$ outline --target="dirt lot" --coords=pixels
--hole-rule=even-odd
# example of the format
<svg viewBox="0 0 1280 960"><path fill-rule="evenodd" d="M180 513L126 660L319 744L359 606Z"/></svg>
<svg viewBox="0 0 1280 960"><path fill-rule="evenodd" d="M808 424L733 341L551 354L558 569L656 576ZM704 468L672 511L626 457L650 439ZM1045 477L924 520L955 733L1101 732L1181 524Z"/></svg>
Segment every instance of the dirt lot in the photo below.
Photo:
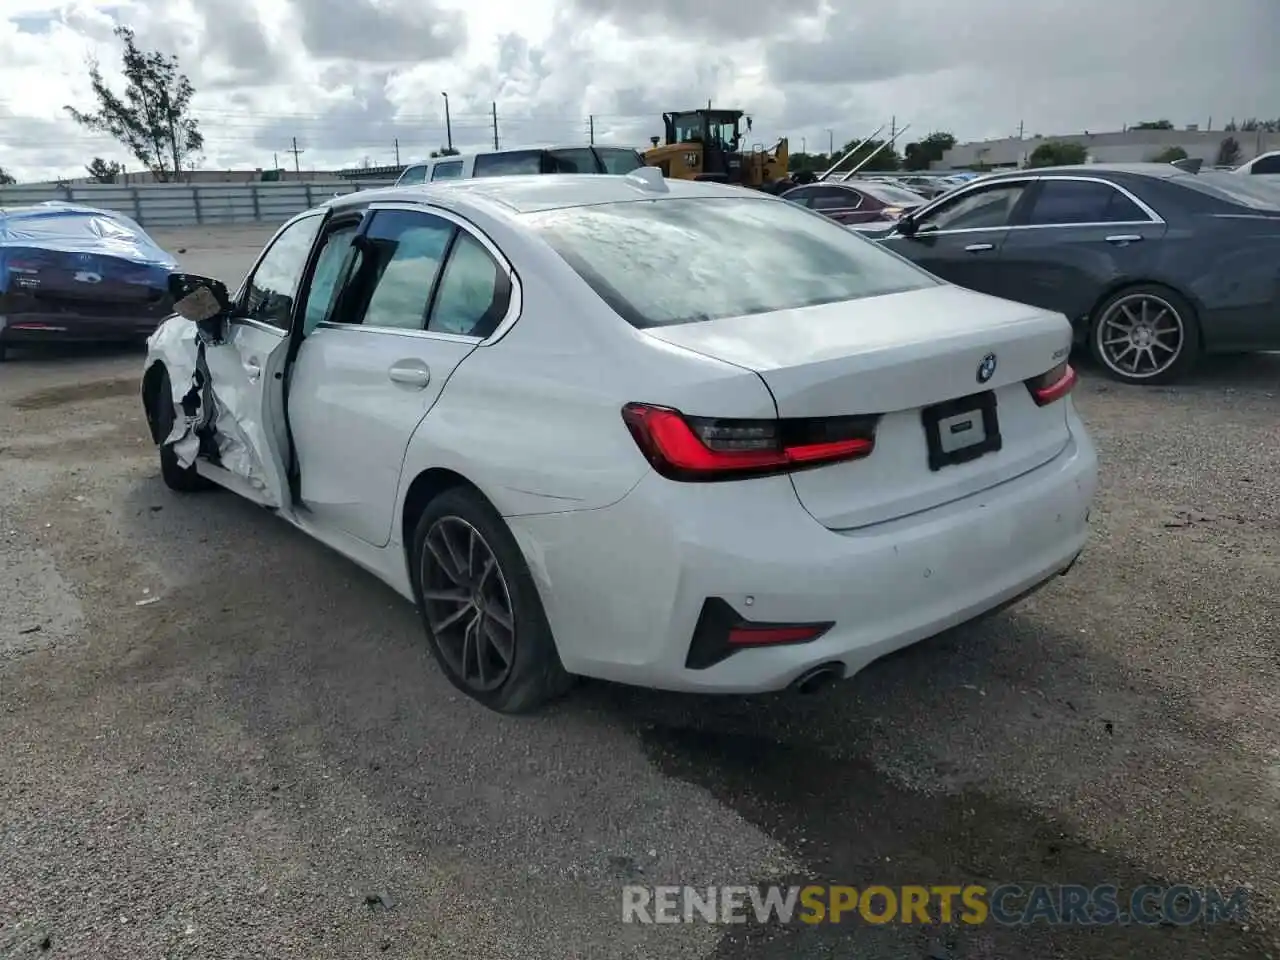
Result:
<svg viewBox="0 0 1280 960"><path fill-rule="evenodd" d="M137 403L138 353L21 354L0 369L0 956L154 957L729 958L1075 960L1279 957L1280 905L1280 470L1280 356L1216 362L1194 384L1174 389L1128 390L1087 372L1077 400L1099 443L1105 467L1092 544L1072 574L1008 613L913 648L816 697L706 700L593 684L538 718L502 719L455 695L425 652L414 611L369 576L250 504L219 493L180 498L163 488ZM1245 925L1076 928L855 926L799 929L619 923L622 883L748 883L773 879L865 884L1001 882L1252 885L1252 914ZM195 269L237 282L262 231L158 237Z"/></svg>

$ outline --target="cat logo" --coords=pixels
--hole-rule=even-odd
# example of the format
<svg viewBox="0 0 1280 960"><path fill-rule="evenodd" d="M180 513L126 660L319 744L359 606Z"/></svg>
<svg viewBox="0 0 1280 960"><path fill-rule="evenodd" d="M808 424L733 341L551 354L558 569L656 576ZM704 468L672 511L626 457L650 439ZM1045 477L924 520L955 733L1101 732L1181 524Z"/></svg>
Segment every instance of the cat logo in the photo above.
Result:
<svg viewBox="0 0 1280 960"><path fill-rule="evenodd" d="M684 161L686 165L695 166L699 163L699 155L695 152L687 152L684 156Z"/></svg>

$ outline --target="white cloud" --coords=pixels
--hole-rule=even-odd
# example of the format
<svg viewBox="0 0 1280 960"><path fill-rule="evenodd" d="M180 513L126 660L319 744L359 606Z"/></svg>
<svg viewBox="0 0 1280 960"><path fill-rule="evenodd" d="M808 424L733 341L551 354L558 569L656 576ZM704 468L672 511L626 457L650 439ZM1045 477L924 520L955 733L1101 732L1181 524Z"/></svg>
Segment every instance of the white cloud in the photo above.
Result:
<svg viewBox="0 0 1280 960"><path fill-rule="evenodd" d="M84 0L53 6L27 0L0 0L0 165L27 180L77 174L95 154L138 166L107 138L84 133L64 114L63 104L92 107L84 60L96 54L109 77L119 68L114 23L128 23L143 46L175 53L198 90L195 105L207 143L203 166L248 169L293 162L287 151L296 136L305 168L389 161L421 156L445 143L442 90L449 92L455 145L463 149L491 142L490 104L496 101L502 143L581 142L592 114L598 140L640 145L661 129L660 112L713 102L745 108L755 118L754 141L787 135L816 149L862 136L894 114L916 134L947 128L963 140L1013 134L1024 121L1028 134L1113 129L1139 120L1166 118L1181 124L1280 114L1280 65L1271 52L1280 30L1280 5L1273 0L1172 1L1158 16L1149 0L1072 0L1071 4L1006 0L908 0L868 7L845 0L800 0L788 10L750 0L713 0L691 5L669 0L161 0Z"/></svg>

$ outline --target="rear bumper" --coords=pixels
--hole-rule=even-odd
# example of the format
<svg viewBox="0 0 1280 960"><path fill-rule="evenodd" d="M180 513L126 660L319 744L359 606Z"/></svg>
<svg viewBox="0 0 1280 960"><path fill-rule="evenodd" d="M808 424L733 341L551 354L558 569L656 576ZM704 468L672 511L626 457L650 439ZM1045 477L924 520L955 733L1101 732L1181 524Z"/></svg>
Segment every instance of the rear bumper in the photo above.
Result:
<svg viewBox="0 0 1280 960"><path fill-rule="evenodd" d="M787 478L728 484L676 484L651 475L619 503L604 509L508 520L537 579L564 664L571 672L661 689L737 693L779 690L817 665L839 662L848 677L881 656L988 613L1019 598L1070 567L1087 542L1087 516L1097 485L1097 455L1079 419L1071 412L1072 440L1055 458L1028 473L977 494L918 514L844 533L824 529L799 504ZM685 666L691 640L707 598L720 598L744 617L757 622L834 624L817 639L806 643L743 650L700 670Z"/></svg>
<svg viewBox="0 0 1280 960"><path fill-rule="evenodd" d="M100 316L92 313L78 314L39 312L0 313L0 340L6 343L27 342L100 341L141 339L151 334L168 314L149 314L144 311L135 316Z"/></svg>

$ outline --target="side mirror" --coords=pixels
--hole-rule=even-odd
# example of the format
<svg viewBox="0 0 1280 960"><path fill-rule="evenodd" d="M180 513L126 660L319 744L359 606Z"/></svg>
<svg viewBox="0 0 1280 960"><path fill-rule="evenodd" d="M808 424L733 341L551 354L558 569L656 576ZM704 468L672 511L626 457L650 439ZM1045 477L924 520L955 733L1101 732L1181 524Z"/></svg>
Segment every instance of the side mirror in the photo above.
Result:
<svg viewBox="0 0 1280 960"><path fill-rule="evenodd" d="M193 274L173 273L168 278L168 291L174 302L174 312L196 323L201 332L215 341L221 340L224 322L231 309L231 299L225 284L218 280Z"/></svg>
<svg viewBox="0 0 1280 960"><path fill-rule="evenodd" d="M916 235L919 229L918 225L910 214L905 214L893 225L893 231L901 236L911 237Z"/></svg>

